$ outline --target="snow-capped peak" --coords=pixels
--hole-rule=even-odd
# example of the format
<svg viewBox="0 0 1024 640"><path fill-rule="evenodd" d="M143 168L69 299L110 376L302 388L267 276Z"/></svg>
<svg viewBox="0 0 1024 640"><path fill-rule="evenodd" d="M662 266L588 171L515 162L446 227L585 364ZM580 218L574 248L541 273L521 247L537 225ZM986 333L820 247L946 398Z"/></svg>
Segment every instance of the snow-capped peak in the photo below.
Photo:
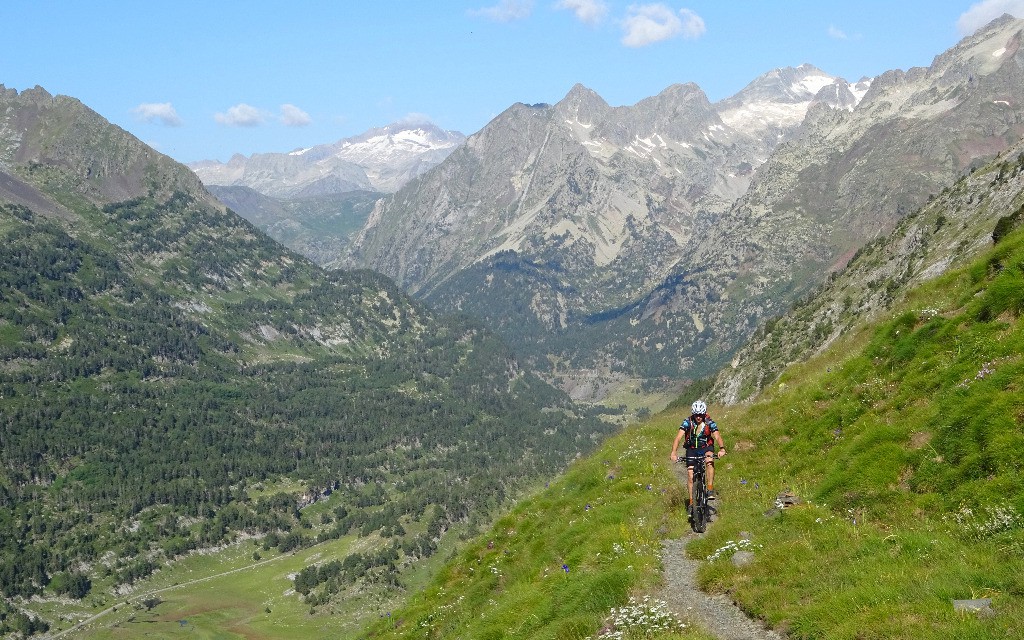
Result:
<svg viewBox="0 0 1024 640"><path fill-rule="evenodd" d="M286 153L254 154L250 159L239 155L226 165L217 162L190 165L205 183L216 185L244 185L268 195L289 197L313 188L318 193L331 189L345 190L370 188L385 192L391 192L440 162L466 139L461 133L443 130L429 123L397 123L384 127L372 129L360 135L333 143L295 149Z"/></svg>
<svg viewBox="0 0 1024 640"><path fill-rule="evenodd" d="M714 105L721 119L730 127L761 138L776 139L787 131L800 125L812 103L821 102L837 108L851 109L866 95L871 80L863 79L853 86L840 78L833 77L808 63L795 68L791 67L773 70L756 79L735 95Z"/></svg>

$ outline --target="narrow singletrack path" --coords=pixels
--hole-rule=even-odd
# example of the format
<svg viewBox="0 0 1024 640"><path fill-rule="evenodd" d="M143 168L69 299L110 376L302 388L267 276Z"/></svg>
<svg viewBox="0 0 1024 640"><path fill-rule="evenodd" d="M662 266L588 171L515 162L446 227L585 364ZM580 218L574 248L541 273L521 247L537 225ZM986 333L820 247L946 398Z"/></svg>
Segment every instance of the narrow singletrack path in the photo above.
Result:
<svg viewBox="0 0 1024 640"><path fill-rule="evenodd" d="M721 594L709 594L701 590L697 584L696 573L701 561L687 557L686 546L703 535L691 531L681 538L663 541L661 554L665 584L662 591L655 596L665 602L670 610L682 619L687 619L701 626L721 640L782 640L783 636L746 615L730 598ZM685 491L686 479L685 469L681 472L675 472ZM712 527L719 517L715 515L708 526Z"/></svg>
<svg viewBox="0 0 1024 640"><path fill-rule="evenodd" d="M665 587L656 597L665 602L670 610L683 619L689 619L722 640L782 640L782 636L749 617L725 595L705 593L699 589L696 579L696 572L701 562L687 557L685 548L688 543L701 536L692 532L682 538L662 541L662 560L664 569Z"/></svg>

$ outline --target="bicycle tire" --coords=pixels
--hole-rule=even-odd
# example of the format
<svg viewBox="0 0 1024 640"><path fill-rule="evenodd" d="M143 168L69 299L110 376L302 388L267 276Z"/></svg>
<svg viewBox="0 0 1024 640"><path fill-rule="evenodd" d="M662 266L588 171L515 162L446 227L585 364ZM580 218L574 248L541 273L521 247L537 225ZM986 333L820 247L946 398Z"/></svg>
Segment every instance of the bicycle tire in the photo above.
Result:
<svg viewBox="0 0 1024 640"><path fill-rule="evenodd" d="M693 523L693 530L697 533L703 533L706 531L708 516L708 510L706 488L704 485L704 478L702 477L698 480L695 473L693 492L694 496Z"/></svg>

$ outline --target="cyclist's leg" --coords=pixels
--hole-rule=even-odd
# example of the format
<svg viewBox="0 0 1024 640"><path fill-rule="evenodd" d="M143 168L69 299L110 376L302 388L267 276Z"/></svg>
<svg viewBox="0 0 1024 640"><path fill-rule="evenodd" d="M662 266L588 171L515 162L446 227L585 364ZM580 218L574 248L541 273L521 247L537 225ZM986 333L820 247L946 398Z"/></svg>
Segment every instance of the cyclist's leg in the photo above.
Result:
<svg viewBox="0 0 1024 640"><path fill-rule="evenodd" d="M714 456L712 452L708 452L705 458L706 478L708 491L713 490L714 482Z"/></svg>
<svg viewBox="0 0 1024 640"><path fill-rule="evenodd" d="M694 473L694 469L691 465L687 465L687 486L688 494L689 498L688 505L693 505L693 491Z"/></svg>

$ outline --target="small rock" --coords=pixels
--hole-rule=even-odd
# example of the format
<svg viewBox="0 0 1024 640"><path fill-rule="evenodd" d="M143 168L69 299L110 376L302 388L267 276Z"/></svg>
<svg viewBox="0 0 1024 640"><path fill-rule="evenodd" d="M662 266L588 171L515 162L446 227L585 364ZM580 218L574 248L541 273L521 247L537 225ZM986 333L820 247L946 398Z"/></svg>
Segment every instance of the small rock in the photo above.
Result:
<svg viewBox="0 0 1024 640"><path fill-rule="evenodd" d="M754 554L749 551L741 550L732 555L731 561L736 567L741 567L751 563L754 559Z"/></svg>
<svg viewBox="0 0 1024 640"><path fill-rule="evenodd" d="M802 499L791 492L787 491L778 495L776 501L777 504L781 504L784 508L787 507L797 505L802 503Z"/></svg>
<svg viewBox="0 0 1024 640"><path fill-rule="evenodd" d="M749 540L751 539L751 535L749 532L745 531L739 531L738 536L739 540Z"/></svg>
<svg viewBox="0 0 1024 640"><path fill-rule="evenodd" d="M981 598L979 599L952 600L954 611L964 613L975 613L979 618L988 617L995 615L991 607L991 598Z"/></svg>

